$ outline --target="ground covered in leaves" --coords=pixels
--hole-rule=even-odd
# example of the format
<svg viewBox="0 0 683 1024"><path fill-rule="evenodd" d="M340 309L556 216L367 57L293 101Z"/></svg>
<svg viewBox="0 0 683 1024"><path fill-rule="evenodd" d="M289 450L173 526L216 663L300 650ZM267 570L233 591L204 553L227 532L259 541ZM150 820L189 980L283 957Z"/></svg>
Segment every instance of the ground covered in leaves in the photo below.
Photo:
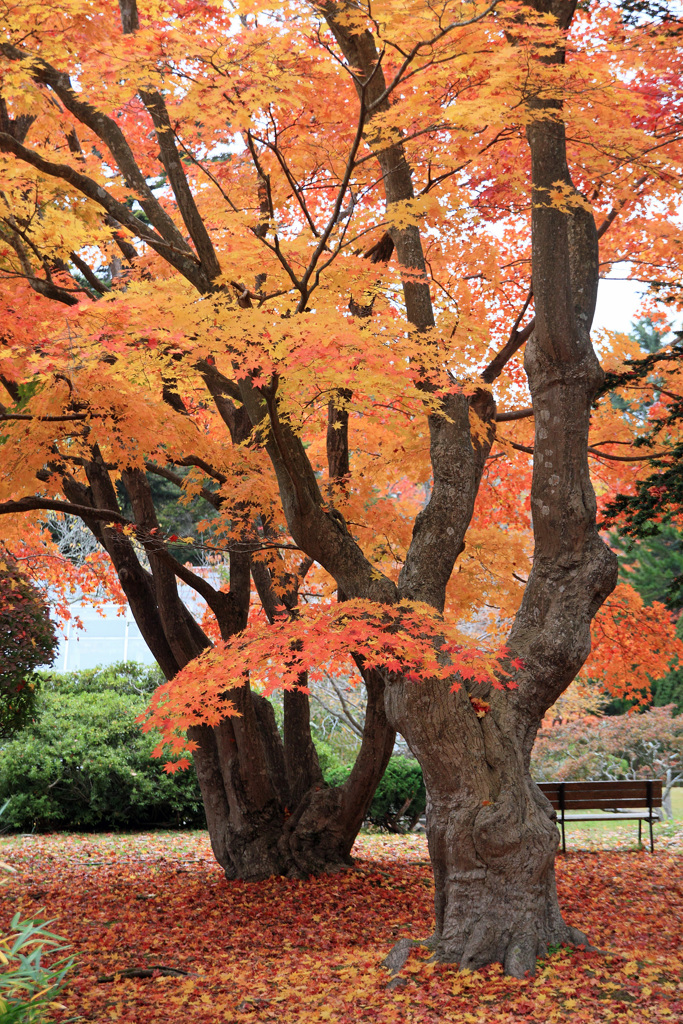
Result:
<svg viewBox="0 0 683 1024"><path fill-rule="evenodd" d="M205 833L182 833L23 836L0 839L0 858L18 871L0 891L3 928L18 908L24 917L43 915L55 919L54 929L68 938L79 960L55 1021L220 1024L266 1024L270 1022L396 1023L510 1024L522 1021L595 1022L683 1021L683 825L672 823L659 829L655 855L633 849L633 832L571 834L575 850L557 860L560 897L567 919L587 932L606 955L560 948L540 964L536 977L520 981L504 977L497 966L475 974L429 963L426 951L417 946L402 973L402 983L389 990L381 960L397 938L428 936L432 921L432 883L424 838L365 835L356 844L357 870L304 882L275 879L260 883L227 882L213 860Z"/></svg>

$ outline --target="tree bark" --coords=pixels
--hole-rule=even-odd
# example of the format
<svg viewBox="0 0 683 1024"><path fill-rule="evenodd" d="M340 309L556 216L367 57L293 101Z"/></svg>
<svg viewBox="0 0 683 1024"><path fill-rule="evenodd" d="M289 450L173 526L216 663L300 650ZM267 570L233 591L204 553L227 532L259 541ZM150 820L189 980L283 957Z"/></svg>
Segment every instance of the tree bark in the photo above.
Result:
<svg viewBox="0 0 683 1024"><path fill-rule="evenodd" d="M430 681L414 684L397 680L388 688L387 715L400 728L423 769L427 793L427 836L435 883L435 931L429 942L438 960L456 963L463 969L475 969L499 961L507 973L520 978L535 968L536 957L546 955L549 945L587 943L585 935L563 921L555 888L554 861L559 841L554 810L529 776L529 759L525 752L526 724L505 692L475 690L491 704L491 710L479 718L472 705L466 688L451 693L450 682Z"/></svg>
<svg viewBox="0 0 683 1024"><path fill-rule="evenodd" d="M573 184L568 170L561 102L531 77L526 102L532 117L527 129L532 171L532 282L536 318L524 360L534 407L536 433L531 501L535 546L533 569L507 645L524 666L516 675L518 690L503 692L474 687L473 693L491 706L485 714L477 714L465 685L453 693L450 682L424 681L417 684L392 675L386 690L387 718L405 737L423 769L427 791L427 834L435 881L435 932L430 942L438 958L470 969L500 961L508 973L521 978L552 943L586 943L585 935L563 922L555 888L554 861L558 840L554 811L529 776L530 751L543 715L576 675L590 651L590 620L616 583L616 561L596 530L596 504L588 470L587 449L591 402L603 376L589 338L598 285L598 239L592 212ZM469 428L467 403L457 396L445 400L442 415L429 415L433 488L429 504L418 517L398 588L400 598L422 600L443 611L446 585L464 541L489 445L473 443ZM350 66L363 72L369 105L386 88L371 33L350 34L341 16L344 4L324 3L326 18ZM433 323L418 229L392 232L400 265L412 272L404 287L407 318L420 330ZM392 203L413 196L409 170L400 143L377 152L385 183L389 216ZM555 16L559 31L567 30L576 6L574 0L538 0L530 6ZM542 80L544 66L565 61L561 34L554 52L545 49L534 59ZM480 418L492 425L496 407L485 393L477 396ZM563 187L564 203L552 202L559 183ZM365 136L372 146L371 118ZM325 566L339 578L332 561Z"/></svg>
<svg viewBox="0 0 683 1024"><path fill-rule="evenodd" d="M257 880L275 875L303 878L352 866L351 850L393 749L395 734L385 717L383 680L377 676L370 682L364 732L359 753L350 776L342 786L326 788L316 760L302 741L299 721L299 744L290 746L287 761L270 702L244 688L239 704L242 718L227 718L213 729L205 726L191 728L189 737L200 744L194 756L203 797L213 852L229 879ZM292 765L295 751L300 755Z"/></svg>

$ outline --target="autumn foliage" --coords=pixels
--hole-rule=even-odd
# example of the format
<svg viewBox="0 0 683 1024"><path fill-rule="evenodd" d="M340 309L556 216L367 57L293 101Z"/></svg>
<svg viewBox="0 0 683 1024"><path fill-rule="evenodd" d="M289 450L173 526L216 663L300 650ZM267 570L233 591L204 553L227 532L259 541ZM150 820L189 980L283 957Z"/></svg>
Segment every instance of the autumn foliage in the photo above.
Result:
<svg viewBox="0 0 683 1024"><path fill-rule="evenodd" d="M621 697L637 706L647 706L651 700L651 681L665 676L673 662L683 663L683 644L675 632L675 621L671 612L659 601L646 606L638 593L625 581L618 586L602 608L594 623L592 652L582 671L582 678L597 680L603 695Z"/></svg>
<svg viewBox="0 0 683 1024"><path fill-rule="evenodd" d="M76 961L54 1020L119 1021L125 1024L166 1024L169 1020L190 1019L196 1024L264 1024L295 1021L307 1024L405 1024L515 1024L520 1021L563 1024L644 1021L670 1024L683 1014L679 923L683 908L680 878L681 826L667 838L658 834L656 857L626 849L633 837L621 838L619 850L604 850L605 837L559 859L558 883L563 906L590 931L602 953L555 948L540 965L536 978L506 979L497 965L480 972L457 972L453 965L435 965L428 950L416 945L396 987L388 988L389 972L381 965L389 937L422 936L432 912L433 889L423 837L363 836L356 845L357 870L302 882L274 879L259 884L227 883L213 861L206 837L197 834L77 835L3 839L0 854L17 872L1 892L6 904L26 916L44 912L67 938Z"/></svg>
<svg viewBox="0 0 683 1024"><path fill-rule="evenodd" d="M365 670L403 671L417 686L422 678L451 678L455 666L460 679L500 689L516 687L512 674L519 664L505 657L505 649L488 656L455 627L436 621L428 606L396 605L389 607L352 599L341 604L305 606L295 618L282 616L266 633L258 622L228 640L217 643L155 692L148 714L141 717L144 732L155 728L162 736L154 755L160 757L166 744L175 753L197 749L197 743L186 739L187 728L201 724L216 725L226 716L240 713L230 699L230 691L242 685L246 674L255 688L268 697L276 687L291 690L306 690L305 681L323 665L331 672L348 673L353 670L349 652L362 661ZM187 758L165 764L166 771L172 772L190 766ZM490 705L472 695L478 714L483 714ZM456 692L462 685L458 680L451 686Z"/></svg>
<svg viewBox="0 0 683 1024"><path fill-rule="evenodd" d="M403 69L399 50L389 47L384 58L395 101L376 123L382 140L400 128L417 183L416 196L383 214L370 148L351 118L340 124L335 104L354 106L355 86L317 39L317 19L268 21L267 6L244 4L239 27L229 12L211 8L211 36L221 40L216 54L206 39L206 7L171 3L140 11L141 31L121 36L117 5L102 7L89 19L75 6L42 8L23 45L40 53L40 70L21 62L21 20L13 9L5 50L5 187L17 225L4 227L3 300L12 329L3 347L2 372L15 404L5 413L7 497L34 492L36 472L44 477L40 496L61 500L60 457L75 470L96 444L112 465L167 468L190 457L195 467L180 482L187 498L210 486L220 498L220 516L205 537L211 551L243 543L279 580L294 563L278 561L264 536L244 537L244 514L260 515L284 545L288 541L273 477L259 444L231 445L205 390L249 377L254 387L277 377L277 398L294 428L305 436L316 473L324 469L321 435L328 400L349 419L352 476L328 482L327 495L368 555L392 578L401 566L429 473L421 412L451 388L472 392L482 385L477 376L511 332L531 324L532 302L528 292L529 237L518 226L527 204L528 172L519 103L528 49L553 37L546 18L527 15L522 27L515 3L439 39L430 55ZM571 59L563 69L572 160L599 222L603 273L632 252L674 291L678 264L669 183L680 158L672 108L663 101L677 56L677 37L598 4L578 13ZM529 569L530 418L501 422L465 549L449 588L448 616L459 623L486 606L487 637L504 638ZM438 321L434 329L406 335L393 297L406 272L372 257L384 231L418 224L428 226L427 261ZM649 424L623 415L604 399L594 415L591 455L601 500L636 487L644 464L619 462ZM496 401L504 414L528 402L519 351L495 380ZM382 32L418 39L431 30L431 8L385 12ZM76 74L83 98L106 82L105 124L61 91L52 69ZM610 367L637 353L624 336L603 336L598 343ZM147 547L170 540L147 528L119 521L117 527ZM121 170L112 181L99 155L103 131ZM622 659L605 657L607 689L618 686ZM58 156L65 138L73 139L75 164L67 174ZM633 601L618 631L637 645ZM657 390L644 375L618 382L622 389ZM169 169L170 145L178 152L187 187ZM659 417L673 399L660 392L647 417ZM210 271L220 297L198 302ZM170 222L172 215L187 220L191 245ZM414 371L387 374L387 366L420 366L420 386ZM325 169L351 160L351 178ZM30 132L21 142L10 142L12 125ZM291 275L307 283L299 305ZM350 309L366 304L373 317L349 316ZM151 101L162 85L167 115ZM322 137L316 127L333 119L336 131ZM457 367L457 386L443 376L443 367ZM152 124L160 134L161 151L149 141ZM480 57L495 40L496 61ZM315 294L315 318L290 312L304 313ZM312 588L332 589L323 573ZM569 203L559 185L552 202ZM59 112L45 97L57 89ZM651 135L663 141L654 157ZM174 131L158 127L166 115ZM631 689L647 686L642 674Z"/></svg>
<svg viewBox="0 0 683 1024"><path fill-rule="evenodd" d="M39 681L34 671L39 666L51 663L54 658L57 646L57 638L45 596L22 574L16 562L6 557L1 560L2 552L0 548L0 736L9 736L27 722L35 705L35 689Z"/></svg>
<svg viewBox="0 0 683 1024"><path fill-rule="evenodd" d="M93 7L64 0L1 8L0 178L7 216L0 219L0 304L9 325L0 352L4 469L0 505L19 544L24 520L43 522L47 513L78 515L106 551L150 649L168 680L149 715L174 753L193 747L215 855L230 878L300 877L348 864L352 842L400 730L423 766L431 799L428 826L437 880L437 956L470 969L497 960L520 978L551 943L584 941L560 916L553 877L556 831L527 771L530 745L543 716L587 662L591 621L615 587L618 564L596 528L599 509L620 491L634 493L649 470L640 444L662 407L678 401L676 363L665 389L655 375L619 376L637 342L609 331L590 333L600 276L623 266L652 288L642 307L658 322L680 302L680 24L645 4L543 0L285 4L106 1ZM624 587L599 620L590 676L641 700L652 672L668 669L674 626L665 608L644 609ZM311 738L307 673L338 664L348 653L365 684L369 704L356 768L342 786L325 789ZM171 482L183 502L200 496L216 512L188 538L163 530L151 480ZM665 415L657 439L675 448L680 422ZM280 733L267 693L283 687L284 725ZM608 396L597 355L615 375Z"/></svg>
<svg viewBox="0 0 683 1024"><path fill-rule="evenodd" d="M317 473L324 457L319 437L328 402L350 418L353 477L329 481L328 498L383 573L393 576L403 560L428 470L421 412L450 389L474 393L480 372L510 333L531 323L528 289L529 238L517 229L527 203L528 173L520 105L529 48L549 42L553 30L542 14L519 21L514 3L447 34L405 66L393 42L383 57L394 103L372 125L379 140L401 131L417 183L416 195L383 213L371 152L376 143L350 118L340 123L335 104L354 105L355 85L318 41L316 15L290 26L253 4L244 6L239 27L227 11L211 8L211 36L221 40L215 53L206 37L206 7L170 3L136 13L142 28L121 36L117 5L102 7L89 19L76 6L42 7L26 38L13 9L4 50L5 186L14 220L3 229L3 303L13 326L3 349L2 373L14 401L3 451L10 497L30 493L42 473L42 498L61 498L60 457L74 469L96 444L113 465L169 467L190 455L195 467L180 483L187 498L210 485L221 496L220 519L211 526L211 551L242 542L279 578L284 568L261 537L244 538L245 512L261 515L287 543L275 483L258 445L229 445L204 392L248 377L254 388L277 378L277 399L294 428L307 436ZM673 112L663 100L677 51L676 38L598 3L578 14L571 59L563 69L572 161L598 215L604 273L632 250L674 289L678 250L668 211L670 176L679 159ZM488 606L488 632L502 638L519 603L528 565L529 419L501 423L463 556L449 589L449 615L457 622ZM372 257L384 231L427 225L427 263L439 320L433 328L405 335L393 297L406 271ZM620 415L604 400L595 414L591 453L603 498L637 486L639 465L612 461L648 427ZM431 7L384 13L382 33L418 39L434 30ZM519 352L494 381L499 409L516 410L527 401ZM623 337L606 337L599 343L611 365L636 353ZM117 523L145 546L166 542L153 529ZM90 91L99 98L103 81L107 91L100 121L83 104ZM103 135L121 174L112 181L100 155ZM83 100L68 97L59 73L75 73ZM68 137L76 160L68 174L58 154ZM387 374L387 365L420 366L420 373ZM192 239L189 245L170 218L181 215ZM660 416L670 398L661 393L649 416ZM561 207L571 202L559 184L551 200ZM211 282L219 297L197 302ZM457 386L443 374L443 367L457 367ZM367 306L373 316L349 316L350 310ZM660 173L655 160L668 159L672 172ZM303 314L315 293L315 320ZM35 49L41 65L20 62ZM630 73L613 74L636 54ZM622 383L654 388L644 377ZM634 607L619 632L633 628ZM664 141L653 156L651 134ZM45 99L56 90L59 111ZM495 62L480 57L495 45ZM298 306L295 280L305 282ZM334 134L317 132L332 119ZM348 164L346 176L327 169ZM186 405L181 418L173 394ZM172 150L183 168L173 171Z"/></svg>

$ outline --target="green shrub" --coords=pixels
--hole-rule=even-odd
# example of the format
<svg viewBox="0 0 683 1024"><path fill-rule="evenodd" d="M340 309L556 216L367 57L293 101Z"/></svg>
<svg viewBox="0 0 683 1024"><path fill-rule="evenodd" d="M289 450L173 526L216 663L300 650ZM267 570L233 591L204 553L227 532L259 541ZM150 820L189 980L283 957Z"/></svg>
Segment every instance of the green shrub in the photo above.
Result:
<svg viewBox="0 0 683 1024"><path fill-rule="evenodd" d="M315 739L315 745L321 770L325 781L328 786L335 786L341 784L348 776L350 769L343 763L338 754L327 741Z"/></svg>
<svg viewBox="0 0 683 1024"><path fill-rule="evenodd" d="M379 784L365 820L379 827L387 830L401 832L414 826L425 811L426 803L426 794L422 771L418 762L404 756L392 756L383 777ZM326 744L316 743L325 782L328 786L342 785L350 774L350 767L343 765L330 749L325 750Z"/></svg>
<svg viewBox="0 0 683 1024"><path fill-rule="evenodd" d="M64 673L45 670L38 672L42 689L63 693L87 693L109 691L124 694L151 695L157 687L164 682L163 674L157 665L146 665L138 662L128 661L82 670Z"/></svg>
<svg viewBox="0 0 683 1024"><path fill-rule="evenodd" d="M10 736L24 726L35 714L38 678L35 673L36 667L52 662L58 646L58 641L43 595L25 576L8 556L0 550L0 737Z"/></svg>
<svg viewBox="0 0 683 1024"><path fill-rule="evenodd" d="M126 692L132 678L136 686L150 675L145 671L118 677L108 669L85 673L72 673L63 680L53 674L46 677L36 705L37 719L0 748L0 802L10 798L3 820L10 828L22 830L95 830L122 829L167 824L203 827L205 821L195 772L189 771L166 776L161 763L150 756L156 741L153 735L142 733L134 718L144 709L147 699L142 693Z"/></svg>
<svg viewBox="0 0 683 1024"><path fill-rule="evenodd" d="M402 756L395 756L390 758L387 768L374 796L368 815L369 820L375 825L395 831L401 831L414 826L425 811L426 803L426 793L422 771L418 761Z"/></svg>

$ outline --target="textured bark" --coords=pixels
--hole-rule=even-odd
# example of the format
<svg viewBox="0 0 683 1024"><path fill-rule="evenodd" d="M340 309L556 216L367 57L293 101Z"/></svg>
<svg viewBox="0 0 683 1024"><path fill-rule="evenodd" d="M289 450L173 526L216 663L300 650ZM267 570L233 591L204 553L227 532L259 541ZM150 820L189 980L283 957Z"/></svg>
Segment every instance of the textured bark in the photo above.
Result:
<svg viewBox="0 0 683 1024"><path fill-rule="evenodd" d="M564 923L556 895L554 861L559 839L554 810L531 779L525 749L526 722L504 693L484 694L493 707L483 718L477 717L465 688L453 693L448 682L407 683L397 680L388 690L387 709L390 720L399 723L424 772L427 794L427 835L435 882L435 931L429 942L439 960L457 963L462 969L475 969L491 962L502 962L507 973L520 977L535 968L536 957L545 955L550 944L587 942L585 935Z"/></svg>
<svg viewBox="0 0 683 1024"><path fill-rule="evenodd" d="M323 779L310 728L310 704L307 692L293 690L283 693L284 718L283 729L284 753L284 766L289 787L289 798L292 807L298 807L305 798L308 791L323 787ZM307 680L302 678L301 685L306 686Z"/></svg>
<svg viewBox="0 0 683 1024"><path fill-rule="evenodd" d="M349 415L348 408L338 406L333 398L328 405L328 424L326 440L327 460L330 479L342 479L348 475L350 469L348 443L348 433ZM348 403L353 395L349 389L340 389L339 398L344 402Z"/></svg>
<svg viewBox="0 0 683 1024"><path fill-rule="evenodd" d="M241 716L225 720L215 728L204 726L190 728L189 737L199 745L193 756L214 854L229 879L258 879L282 874L298 878L351 865L350 851L393 748L395 734L384 714L382 680L373 679L369 686L370 699L359 758L350 778L342 787L325 788L310 730L308 695L297 690L284 694L284 729L281 737L270 702L245 688L230 694ZM174 569L161 546L148 548L149 570L142 565L128 536L86 514L86 508L111 511L113 517L121 515L116 490L96 449L85 469L89 487L66 475L63 480L64 493L109 554L146 644L169 680L209 643L179 596ZM230 592L207 594L223 637L231 636L246 626L250 595L250 565L247 555L233 553L230 558ZM146 533L159 528L147 477L136 469L122 474L137 526ZM267 568L254 565L253 572L267 611L273 614L276 608ZM223 409L241 434L246 426L239 410ZM296 603L295 581L285 599L293 607Z"/></svg>

